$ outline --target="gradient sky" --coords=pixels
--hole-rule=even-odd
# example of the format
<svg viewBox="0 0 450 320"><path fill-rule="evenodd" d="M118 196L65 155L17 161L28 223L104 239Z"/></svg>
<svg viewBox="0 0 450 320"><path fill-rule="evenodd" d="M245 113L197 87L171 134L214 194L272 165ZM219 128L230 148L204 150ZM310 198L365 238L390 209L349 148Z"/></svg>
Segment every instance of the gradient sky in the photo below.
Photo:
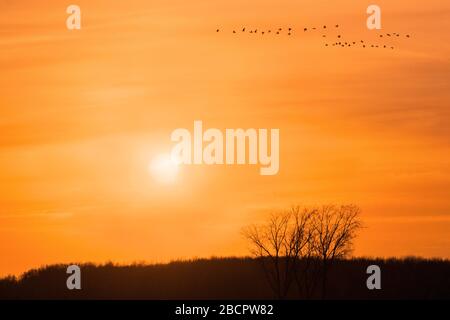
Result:
<svg viewBox="0 0 450 320"><path fill-rule="evenodd" d="M365 27L367 3L359 1L253 1L151 1L138 0L2 1L0 10L0 276L51 263L80 261L159 262L180 258L249 254L240 232L243 226L261 220L268 212L296 204L355 203L362 208L365 227L356 241L355 256L401 256L450 257L450 3L440 0L376 1L382 8L382 33L409 33L413 37L387 41ZM192 128L193 120L202 120L206 128L280 128L280 173L275 176L260 176L256 166L183 166L174 184L162 185L148 173L148 166L154 156L171 150L170 133L178 127ZM339 30L327 30L327 40L341 33L344 39L393 45L396 49L326 48L320 31L303 33L303 27L338 24ZM244 27L255 29L294 28L293 36L232 35L232 30ZM82 30L68 31L65 25L67 5L77 3L82 9Z"/></svg>

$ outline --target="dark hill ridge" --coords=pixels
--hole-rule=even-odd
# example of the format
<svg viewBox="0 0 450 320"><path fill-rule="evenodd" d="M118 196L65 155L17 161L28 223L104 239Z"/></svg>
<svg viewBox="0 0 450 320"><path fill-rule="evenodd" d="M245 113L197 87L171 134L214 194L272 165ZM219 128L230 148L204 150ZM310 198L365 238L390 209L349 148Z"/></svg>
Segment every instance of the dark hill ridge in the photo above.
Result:
<svg viewBox="0 0 450 320"><path fill-rule="evenodd" d="M266 280L260 261L250 258L215 258L150 265L139 264L123 266L110 264L101 265L80 264L82 289L69 291L66 287L66 265L53 265L28 272L18 279L11 277L0 279L0 299L272 299L274 296ZM450 260L429 260L416 258L406 259L361 259L339 260L334 263L329 273L327 295L328 299L450 299ZM366 267L373 264L380 265L382 290L368 290L366 286ZM294 288L289 294L289 298L301 298ZM320 292L316 292L315 297L320 298Z"/></svg>

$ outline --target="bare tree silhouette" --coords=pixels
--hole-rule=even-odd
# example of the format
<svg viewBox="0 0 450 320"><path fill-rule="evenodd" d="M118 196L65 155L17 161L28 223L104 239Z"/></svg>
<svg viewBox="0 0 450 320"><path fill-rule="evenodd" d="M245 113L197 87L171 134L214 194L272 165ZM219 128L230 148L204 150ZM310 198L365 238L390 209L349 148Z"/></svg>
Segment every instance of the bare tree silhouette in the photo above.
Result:
<svg viewBox="0 0 450 320"><path fill-rule="evenodd" d="M326 289L328 271L335 259L346 258L352 251L353 241L362 224L359 219L360 209L355 205L325 205L320 207L307 208L293 207L288 211L278 212L271 214L267 222L259 225L252 225L244 229L243 234L250 241L252 254L260 260L269 283L277 298L282 299L286 297L293 283L295 283L299 291L299 295L308 298L312 296L320 273L322 281L322 298L326 297Z"/></svg>
<svg viewBox="0 0 450 320"><path fill-rule="evenodd" d="M252 225L244 229L244 236L248 238L252 245L252 253L255 257L260 258L266 276L269 283L277 298L281 299L284 298L290 284L291 277L289 272L290 268L287 260L282 259L293 253L288 248L288 230L290 217L287 213L275 213L270 216L268 222L262 225ZM288 274L288 278L284 277Z"/></svg>
<svg viewBox="0 0 450 320"><path fill-rule="evenodd" d="M291 286L294 281L300 291L309 292L308 288L302 285L306 278L307 269L310 265L309 263L302 266L299 262L302 258L309 262L313 255L311 250L314 248L311 244L314 230L311 226L312 216L315 211L297 206L292 208L288 211L278 212L271 214L267 223L259 225L252 225L244 229L244 236L251 242L253 255L258 258L262 263L267 279L277 298L281 299L286 297Z"/></svg>
<svg viewBox="0 0 450 320"><path fill-rule="evenodd" d="M352 252L353 246L353 241L356 236L357 232L362 226L361 222L359 219L360 211L359 207L352 205L343 205L339 206L333 205L324 205L316 210L313 223L314 233L314 244L313 242L314 251L321 260L322 268L322 297L326 299L327 277L329 269L334 260L338 258L345 258Z"/></svg>
<svg viewBox="0 0 450 320"><path fill-rule="evenodd" d="M315 209L301 208L299 205L291 208L290 214L291 226L288 240L289 250L292 252L286 258L291 266L291 270L288 270L292 273L298 288L300 296L304 295L304 296L309 297L313 288L316 277L314 273L309 272L313 266L312 261L314 257L313 247L312 245L314 237L314 230L312 227L312 219L315 213ZM303 265L299 262L303 260Z"/></svg>

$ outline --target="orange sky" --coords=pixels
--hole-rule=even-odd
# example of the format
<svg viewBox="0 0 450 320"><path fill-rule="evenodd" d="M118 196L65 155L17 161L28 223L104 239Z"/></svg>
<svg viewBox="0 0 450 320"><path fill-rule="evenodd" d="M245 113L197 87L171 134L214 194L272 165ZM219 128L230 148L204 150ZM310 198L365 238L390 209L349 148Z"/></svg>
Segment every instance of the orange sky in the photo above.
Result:
<svg viewBox="0 0 450 320"><path fill-rule="evenodd" d="M242 226L260 220L267 212L295 204L354 203L362 208L365 227L356 244L355 255L378 256L420 255L450 257L450 3L439 1L376 1L382 8L383 32L410 33L413 38L387 42L396 49L326 48L319 32L302 33L303 27L340 24L340 31L328 30L328 39L340 33L346 39L385 43L365 26L367 4L358 0L330 1L161 1L128 0L24 1L2 0L0 10L0 276L51 263L78 261L160 261L197 256L248 254L247 248L239 233ZM154 156L171 150L170 133L178 127L192 128L193 120L202 120L206 128L280 128L280 173L275 176L260 176L258 166L184 166L173 184L163 185L153 179L146 169ZM232 30L244 27L258 29L281 27L294 27L293 36L232 35ZM77 3L82 9L82 30L68 31L65 25L67 5Z"/></svg>

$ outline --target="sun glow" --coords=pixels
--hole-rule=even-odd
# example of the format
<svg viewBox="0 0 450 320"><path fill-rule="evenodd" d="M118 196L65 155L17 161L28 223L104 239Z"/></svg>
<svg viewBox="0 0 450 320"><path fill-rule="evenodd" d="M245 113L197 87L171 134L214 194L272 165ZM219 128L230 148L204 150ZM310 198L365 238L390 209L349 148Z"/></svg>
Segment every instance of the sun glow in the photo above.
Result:
<svg viewBox="0 0 450 320"><path fill-rule="evenodd" d="M179 171L179 165L173 160L169 154L159 154L154 157L151 161L148 168L150 173L154 179L156 181L163 184L171 184L175 182Z"/></svg>

